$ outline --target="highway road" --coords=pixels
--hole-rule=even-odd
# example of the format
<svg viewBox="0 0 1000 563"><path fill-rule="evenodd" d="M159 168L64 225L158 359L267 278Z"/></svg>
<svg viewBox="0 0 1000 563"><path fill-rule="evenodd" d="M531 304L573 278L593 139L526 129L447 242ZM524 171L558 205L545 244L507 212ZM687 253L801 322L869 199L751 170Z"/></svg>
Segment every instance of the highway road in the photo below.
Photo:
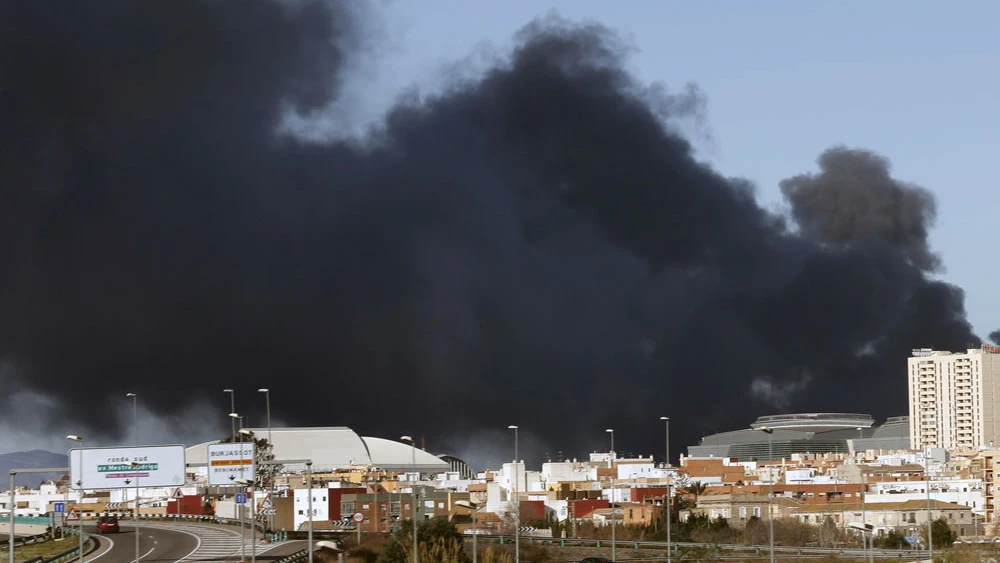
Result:
<svg viewBox="0 0 1000 563"><path fill-rule="evenodd" d="M239 532L231 527L206 524L164 523L139 522L139 551L141 563L208 563L240 560L242 544ZM131 522L120 522L120 533L96 536L96 528L84 525L85 531L94 535L100 544L99 548L85 558L83 563L134 563L136 559L134 527ZM289 541L271 545L257 544L257 558L262 561L272 561L306 548L307 541ZM246 541L246 559L251 560L251 539L248 534Z"/></svg>

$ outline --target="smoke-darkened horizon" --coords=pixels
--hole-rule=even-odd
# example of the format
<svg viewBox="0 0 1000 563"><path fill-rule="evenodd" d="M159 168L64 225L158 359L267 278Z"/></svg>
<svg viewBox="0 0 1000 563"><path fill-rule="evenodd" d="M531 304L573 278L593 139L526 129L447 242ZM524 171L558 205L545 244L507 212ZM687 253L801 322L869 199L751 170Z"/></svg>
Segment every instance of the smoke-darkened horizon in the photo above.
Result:
<svg viewBox="0 0 1000 563"><path fill-rule="evenodd" d="M94 414L137 390L146 408L166 419L191 415L181 405L219 401L217 426L226 426L224 387L238 388L237 409L262 422L263 401L256 388L271 387L275 414L293 425L348 425L364 435L420 435L438 450L470 448L470 439L518 423L541 452L576 457L605 443L605 427L616 427L619 450L661 455L661 415L671 416L673 455L705 433L744 427L762 413L821 410L867 412L880 418L906 413L905 358L911 347L959 349L978 341L966 319L962 289L927 277L945 262L927 244L937 207L928 189L892 177L888 158L868 150L835 146L818 157L819 172L802 174L812 163L793 163L781 188L791 207L790 219L763 209L748 181L724 177L693 157L691 144L672 125L702 106L697 91L644 85L626 70L625 51L612 30L546 17L520 30L514 50L477 79L454 83L437 96L399 103L365 141L306 142L281 132L290 112L300 120L337 102L344 63L360 45L361 16L337 2L250 0L239 2L18 2L6 9L0 90L0 235L0 308L0 372L9 386L47 397L55 407L32 422L52 431L75 419L99 435L126 436L117 419Z"/></svg>

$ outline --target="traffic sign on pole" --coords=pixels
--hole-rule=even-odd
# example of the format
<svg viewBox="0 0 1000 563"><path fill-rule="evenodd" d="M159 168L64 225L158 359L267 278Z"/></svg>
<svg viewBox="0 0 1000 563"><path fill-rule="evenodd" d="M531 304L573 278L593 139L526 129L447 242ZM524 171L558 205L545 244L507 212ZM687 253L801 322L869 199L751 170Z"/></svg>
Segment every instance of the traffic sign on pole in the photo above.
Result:
<svg viewBox="0 0 1000 563"><path fill-rule="evenodd" d="M59 513L64 513L65 511L65 503L63 502L56 502L54 503L53 504L54 508L54 512Z"/></svg>
<svg viewBox="0 0 1000 563"><path fill-rule="evenodd" d="M247 502L247 494L245 493L237 493L235 496L235 500L236 504L246 504Z"/></svg>
<svg viewBox="0 0 1000 563"><path fill-rule="evenodd" d="M183 498L184 495L180 488L176 488L172 496L172 498L177 499Z"/></svg>
<svg viewBox="0 0 1000 563"><path fill-rule="evenodd" d="M64 519L68 522L75 522L80 520L80 516L76 511L75 507L71 507L70 510Z"/></svg>
<svg viewBox="0 0 1000 563"><path fill-rule="evenodd" d="M261 504L262 509L269 509L273 507L272 499L270 494L268 494L264 499Z"/></svg>

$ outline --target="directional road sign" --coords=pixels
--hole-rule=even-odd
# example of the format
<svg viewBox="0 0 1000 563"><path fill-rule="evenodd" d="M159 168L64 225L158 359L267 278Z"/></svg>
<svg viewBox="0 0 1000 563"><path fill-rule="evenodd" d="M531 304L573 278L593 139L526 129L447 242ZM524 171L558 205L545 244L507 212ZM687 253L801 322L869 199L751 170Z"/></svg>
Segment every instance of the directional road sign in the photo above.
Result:
<svg viewBox="0 0 1000 563"><path fill-rule="evenodd" d="M259 514L267 516L275 515L277 511L274 509L264 509L259 512Z"/></svg>
<svg viewBox="0 0 1000 563"><path fill-rule="evenodd" d="M236 504L246 504L247 502L247 494L245 493L237 493L235 496L235 500Z"/></svg>
<svg viewBox="0 0 1000 563"><path fill-rule="evenodd" d="M54 512L59 513L64 513L65 511L65 503L63 502L55 502L53 506L54 506Z"/></svg>
<svg viewBox="0 0 1000 563"><path fill-rule="evenodd" d="M235 479L247 479L251 481L255 481L255 448L253 443L239 443L235 444L208 444L208 460L209 484L215 486L235 486Z"/></svg>

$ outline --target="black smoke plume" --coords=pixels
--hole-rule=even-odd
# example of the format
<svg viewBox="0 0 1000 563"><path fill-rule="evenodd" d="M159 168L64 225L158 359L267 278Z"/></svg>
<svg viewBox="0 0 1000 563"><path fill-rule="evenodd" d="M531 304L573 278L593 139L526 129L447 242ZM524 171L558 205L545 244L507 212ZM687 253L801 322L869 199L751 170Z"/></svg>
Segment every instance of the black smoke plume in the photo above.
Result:
<svg viewBox="0 0 1000 563"><path fill-rule="evenodd" d="M868 151L836 147L825 151L819 158L820 174L799 175L782 181L780 185L782 192L791 204L793 217L805 233L824 241L836 244L849 244L869 238L879 238L899 247L913 264L926 270L935 270L940 267L940 258L929 250L928 235L936 217L936 203L931 193L918 186L902 182L891 177L888 159Z"/></svg>
<svg viewBox="0 0 1000 563"><path fill-rule="evenodd" d="M456 83L439 96L400 104L364 142L305 143L281 132L284 118L336 105L349 45L358 44L358 21L341 4L315 1L40 1L8 3L3 15L0 180L0 350L7 388L51 396L58 415L44 419L53 433L72 419L113 440L126 434L101 414L136 389L145 407L168 419L183 405L207 398L218 403L216 426L228 426L226 387L237 388L237 407L253 426L264 423L259 387L271 387L274 416L298 425L346 425L368 435L426 435L430 450L458 449L481 431L518 424L540 447L573 455L607 447L605 427L614 426L619 452L661 453L661 414L670 416L674 454L706 432L745 427L754 417L780 410L849 410L884 416L906 413L905 356L912 347L960 348L973 339L958 288L925 277L937 261L925 244L934 205L920 192L889 177L885 160L868 153L836 150L822 157L820 174L786 181L801 235L759 205L749 183L724 177L694 159L691 146L671 125L699 101L640 84L624 70L624 49L608 29L548 19L527 26L510 55L478 79Z"/></svg>

